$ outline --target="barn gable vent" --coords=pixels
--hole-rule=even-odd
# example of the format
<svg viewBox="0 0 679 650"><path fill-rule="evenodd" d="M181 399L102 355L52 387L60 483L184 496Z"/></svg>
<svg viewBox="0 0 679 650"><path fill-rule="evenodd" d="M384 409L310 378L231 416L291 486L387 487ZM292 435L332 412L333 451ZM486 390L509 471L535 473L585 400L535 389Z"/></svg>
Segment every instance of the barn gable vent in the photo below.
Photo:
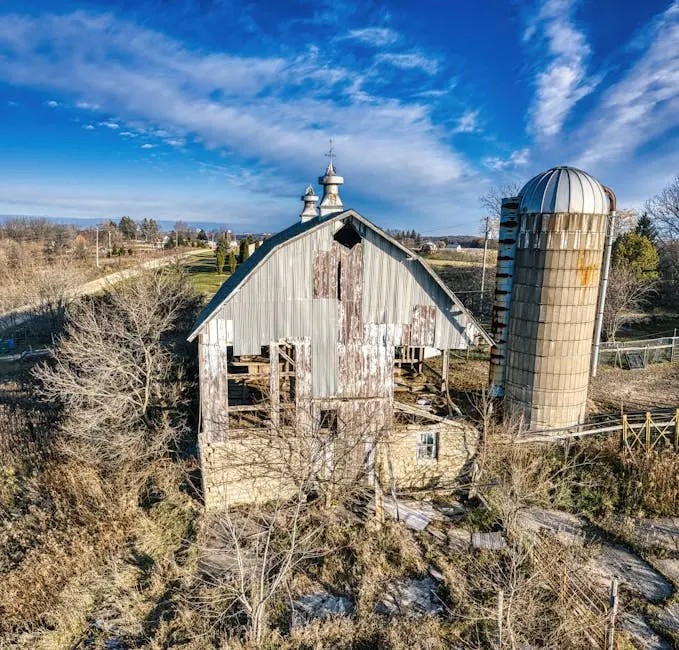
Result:
<svg viewBox="0 0 679 650"><path fill-rule="evenodd" d="M334 234L334 240L346 248L351 249L357 244L361 242L361 237L355 228L352 223L348 222L339 230Z"/></svg>

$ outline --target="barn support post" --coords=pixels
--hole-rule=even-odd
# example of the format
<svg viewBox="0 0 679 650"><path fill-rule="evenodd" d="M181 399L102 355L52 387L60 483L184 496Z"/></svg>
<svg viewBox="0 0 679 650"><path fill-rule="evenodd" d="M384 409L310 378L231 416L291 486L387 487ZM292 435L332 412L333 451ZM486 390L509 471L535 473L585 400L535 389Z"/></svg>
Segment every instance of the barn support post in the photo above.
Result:
<svg viewBox="0 0 679 650"><path fill-rule="evenodd" d="M448 374L449 352L447 348L442 351L442 368L441 375L442 379L441 392L448 394Z"/></svg>

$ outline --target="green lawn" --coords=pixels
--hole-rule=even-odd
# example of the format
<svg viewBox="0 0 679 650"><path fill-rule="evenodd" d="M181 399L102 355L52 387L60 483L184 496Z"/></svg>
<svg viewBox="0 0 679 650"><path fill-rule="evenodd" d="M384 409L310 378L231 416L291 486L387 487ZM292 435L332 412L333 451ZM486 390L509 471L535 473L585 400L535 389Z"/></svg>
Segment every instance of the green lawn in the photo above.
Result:
<svg viewBox="0 0 679 650"><path fill-rule="evenodd" d="M216 260L213 251L206 251L192 257L187 268L189 274L197 290L202 293L210 296L214 294L225 280L230 276L226 269L222 275L216 274Z"/></svg>

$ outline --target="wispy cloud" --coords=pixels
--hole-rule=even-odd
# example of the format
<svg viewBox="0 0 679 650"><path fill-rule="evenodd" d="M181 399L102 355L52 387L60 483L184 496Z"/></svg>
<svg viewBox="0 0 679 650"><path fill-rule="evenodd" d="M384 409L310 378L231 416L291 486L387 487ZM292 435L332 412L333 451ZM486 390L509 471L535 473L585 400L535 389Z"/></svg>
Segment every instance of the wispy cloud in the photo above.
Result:
<svg viewBox="0 0 679 650"><path fill-rule="evenodd" d="M133 138L138 136L138 134L130 131L122 131L124 132L120 132L120 136Z"/></svg>
<svg viewBox="0 0 679 650"><path fill-rule="evenodd" d="M115 122L111 121L103 121L98 123L99 126L101 126L114 130L116 130L120 128L119 124Z"/></svg>
<svg viewBox="0 0 679 650"><path fill-rule="evenodd" d="M547 65L538 72L535 81L536 93L530 112L530 131L539 137L547 138L557 135L561 130L569 114L578 101L593 91L599 80L588 75L587 65L591 55L591 48L584 34L575 25L573 15L576 4L576 0L545 0L535 18L529 25L524 33L524 42L538 41L535 50L548 59Z"/></svg>
<svg viewBox="0 0 679 650"><path fill-rule="evenodd" d="M21 18L21 40L14 38L16 21L6 16L0 17L0 45L9 53L0 69L0 79L16 85L46 88L89 98L109 114L117 115L129 128L121 134L142 133L142 126L172 134L169 139L190 138L212 149L226 148L232 155L280 169L289 181L317 174L317 163L330 135L334 137L339 154L339 167L346 173L351 172L354 194L373 196L375 186L381 186L387 199L402 208L405 203L419 204L423 195L434 203L467 185L474 172L464 157L448 145L425 102L404 100L374 93L364 102L347 94L356 82L357 71L341 67L333 53L304 51L296 57L247 57L195 51L161 34L105 15L78 12L68 15ZM380 64L435 75L439 61L418 52L379 54ZM117 130L118 122L104 121L100 125Z"/></svg>
<svg viewBox="0 0 679 650"><path fill-rule="evenodd" d="M97 104L91 103L84 101L79 101L77 102L76 103L76 107L85 110L97 110L101 107Z"/></svg>
<svg viewBox="0 0 679 650"><path fill-rule="evenodd" d="M46 102L45 101L45 105L52 108L55 108L59 106L59 104L57 101L53 100L50 100Z"/></svg>
<svg viewBox="0 0 679 650"><path fill-rule="evenodd" d="M143 149L150 149L155 148L156 145L149 143L143 143L140 148Z"/></svg>
<svg viewBox="0 0 679 650"><path fill-rule="evenodd" d="M479 110L468 110L460 117L454 130L455 133L472 133L480 130L478 123Z"/></svg>
<svg viewBox="0 0 679 650"><path fill-rule="evenodd" d="M578 156L578 164L589 166L608 162L625 160L640 147L679 126L679 2L675 1L669 8L654 19L645 31L646 43L639 58L606 93L575 135L574 142L585 143Z"/></svg>
<svg viewBox="0 0 679 650"><path fill-rule="evenodd" d="M487 167L495 171L501 171L527 165L529 161L529 156L530 152L528 148L523 148L512 152L507 158L493 157L486 157L482 159L482 163Z"/></svg>
<svg viewBox="0 0 679 650"><path fill-rule="evenodd" d="M86 130L95 130L95 126L91 124L88 124L83 126L83 128Z"/></svg>
<svg viewBox="0 0 679 650"><path fill-rule="evenodd" d="M388 64L397 68L412 70L418 69L430 75L436 74L439 68L439 62L435 59L426 56L420 53L383 53L376 56L376 63L380 64Z"/></svg>
<svg viewBox="0 0 679 650"><path fill-rule="evenodd" d="M366 45L377 48L392 45L399 40L399 34L390 28L382 27L368 27L360 29L352 29L346 35L342 36L340 40L354 40Z"/></svg>

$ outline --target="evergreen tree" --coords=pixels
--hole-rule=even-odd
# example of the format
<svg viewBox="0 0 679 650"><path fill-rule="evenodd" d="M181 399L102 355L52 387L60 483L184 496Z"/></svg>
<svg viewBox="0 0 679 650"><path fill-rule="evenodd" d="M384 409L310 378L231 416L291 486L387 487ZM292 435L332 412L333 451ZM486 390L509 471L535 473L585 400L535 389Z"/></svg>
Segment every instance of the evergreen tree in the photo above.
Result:
<svg viewBox="0 0 679 650"><path fill-rule="evenodd" d="M133 239L136 237L137 229L137 223L128 216L123 216L119 224L118 229L123 235L127 239Z"/></svg>
<svg viewBox="0 0 679 650"><path fill-rule="evenodd" d="M657 235L657 231L652 221L647 212L644 212L637 222L634 232L639 235L646 237L652 244L656 245Z"/></svg>
<svg viewBox="0 0 679 650"><path fill-rule="evenodd" d="M236 260L236 256L232 248L229 253L229 270L232 275L235 272L237 263Z"/></svg>
<svg viewBox="0 0 679 650"><path fill-rule="evenodd" d="M216 251L216 269L218 274L222 274L224 266L225 261L225 257L223 251L218 248Z"/></svg>
<svg viewBox="0 0 679 650"><path fill-rule="evenodd" d="M615 241L613 253L613 260L615 265L629 265L639 281L648 281L657 279L658 275L659 257L658 251L648 237L633 231L620 236Z"/></svg>

